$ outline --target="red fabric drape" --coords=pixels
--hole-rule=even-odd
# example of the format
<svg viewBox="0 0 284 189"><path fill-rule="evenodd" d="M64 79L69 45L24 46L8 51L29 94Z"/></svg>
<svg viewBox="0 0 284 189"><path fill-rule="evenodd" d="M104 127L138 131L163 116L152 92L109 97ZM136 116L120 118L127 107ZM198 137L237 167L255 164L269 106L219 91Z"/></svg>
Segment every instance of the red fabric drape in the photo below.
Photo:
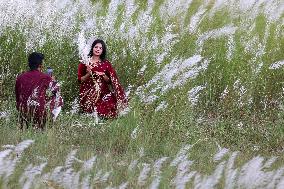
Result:
<svg viewBox="0 0 284 189"><path fill-rule="evenodd" d="M34 71L29 71L22 74L17 77L15 86L16 102L16 106L20 114L20 120L21 124L31 122L35 123L39 127L43 127L46 120L47 112L48 108L51 112L55 108L63 105L63 101L60 95L59 90L59 85L54 82L50 76L37 70L32 70ZM49 90L50 94L47 94Z"/></svg>

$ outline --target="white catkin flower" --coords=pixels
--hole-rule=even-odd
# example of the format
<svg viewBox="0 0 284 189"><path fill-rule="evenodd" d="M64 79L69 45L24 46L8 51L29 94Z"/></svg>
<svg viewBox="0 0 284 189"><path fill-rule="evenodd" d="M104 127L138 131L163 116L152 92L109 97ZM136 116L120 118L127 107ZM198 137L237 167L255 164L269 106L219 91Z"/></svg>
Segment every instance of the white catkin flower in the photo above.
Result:
<svg viewBox="0 0 284 189"><path fill-rule="evenodd" d="M185 188L187 183L191 180L196 173L196 171L189 172L189 168L194 162L185 158L183 160L178 163L176 176L174 178L172 181L172 185L176 186L174 187L179 189L183 189Z"/></svg>
<svg viewBox="0 0 284 189"><path fill-rule="evenodd" d="M272 70L281 68L284 64L284 60L280 61L274 63L269 66L269 69L273 69Z"/></svg>
<svg viewBox="0 0 284 189"><path fill-rule="evenodd" d="M135 4L134 0L125 0L125 10L126 8L125 13L125 18L126 20L130 20L131 17L136 10L137 9L137 5Z"/></svg>
<svg viewBox="0 0 284 189"><path fill-rule="evenodd" d="M123 109L124 110L119 111L119 116L124 116L128 114L131 110L131 108L129 106ZM129 93L126 92L126 96L128 96Z"/></svg>
<svg viewBox="0 0 284 189"><path fill-rule="evenodd" d="M238 79L234 82L233 86L234 90L238 90L240 86L240 79Z"/></svg>
<svg viewBox="0 0 284 189"><path fill-rule="evenodd" d="M1 151L0 154L0 162L1 164L3 160L13 152L13 150L11 149L6 149L8 150Z"/></svg>
<svg viewBox="0 0 284 189"><path fill-rule="evenodd" d="M225 36L230 36L234 34L237 29L237 27L230 25L220 28L216 29L206 32L199 36L199 37L196 42L196 43L198 47L197 52L200 53L201 53L203 46L204 42L209 39L212 38L214 39Z"/></svg>
<svg viewBox="0 0 284 189"><path fill-rule="evenodd" d="M71 114L73 114L80 112L79 111L79 107L80 107L78 98L75 98L73 102L72 103L71 108L71 112L70 110Z"/></svg>
<svg viewBox="0 0 284 189"><path fill-rule="evenodd" d="M65 167L72 167L72 165L75 161L77 158L74 156L76 155L78 150L72 150L68 155L65 162Z"/></svg>
<svg viewBox="0 0 284 189"><path fill-rule="evenodd" d="M177 189L184 189L186 188L186 184L195 176L196 176L196 171L192 171L194 172L190 172L182 176L176 180L175 179L175 183L173 183Z"/></svg>
<svg viewBox="0 0 284 189"><path fill-rule="evenodd" d="M252 150L255 151L259 151L260 150L260 146L258 145L254 145Z"/></svg>
<svg viewBox="0 0 284 189"><path fill-rule="evenodd" d="M199 95L200 91L201 91L207 87L204 86L197 86L193 88L188 92L188 98L192 105L194 106L198 103Z"/></svg>
<svg viewBox="0 0 284 189"><path fill-rule="evenodd" d="M12 149L7 149L3 151L0 151L0 178L3 178L3 182L6 183L8 182L9 178L14 172L16 168L17 164L22 156L24 150L30 146L34 141L32 140L26 140L18 144ZM12 147L11 144L10 147Z"/></svg>
<svg viewBox="0 0 284 189"><path fill-rule="evenodd" d="M127 187L129 183L127 182L122 183L121 185L119 185L118 189L127 189Z"/></svg>
<svg viewBox="0 0 284 189"><path fill-rule="evenodd" d="M0 112L0 119L5 118L3 119L8 119L10 115L8 112Z"/></svg>
<svg viewBox="0 0 284 189"><path fill-rule="evenodd" d="M139 150L139 156L140 158L144 156L145 154L145 152L144 147L140 147Z"/></svg>
<svg viewBox="0 0 284 189"><path fill-rule="evenodd" d="M203 18L204 14L206 11L207 10L202 7L204 6L201 6L197 12L198 13L196 13L191 17L189 27L189 32L191 33L195 33L197 29Z"/></svg>
<svg viewBox="0 0 284 189"><path fill-rule="evenodd" d="M270 181L274 175L270 173L272 172L264 172L263 169L263 165L264 158L259 156L258 156L256 157L255 157L242 166L239 177L238 184L240 187L251 188L259 188Z"/></svg>
<svg viewBox="0 0 284 189"><path fill-rule="evenodd" d="M154 178L152 182L149 187L151 189L158 189L161 181L161 176L158 176L154 177Z"/></svg>
<svg viewBox="0 0 284 189"><path fill-rule="evenodd" d="M94 118L94 123L97 125L99 122L99 118L98 114L96 110L95 110L89 115Z"/></svg>
<svg viewBox="0 0 284 189"><path fill-rule="evenodd" d="M271 158L267 160L265 164L264 163L263 168L270 168L271 167L274 162L275 164L275 161L279 158L275 157L271 157Z"/></svg>
<svg viewBox="0 0 284 189"><path fill-rule="evenodd" d="M86 171L84 172L89 171L93 168L93 167L96 161L97 157L95 156L94 156L89 159L90 160L85 161L82 167L82 171Z"/></svg>
<svg viewBox="0 0 284 189"><path fill-rule="evenodd" d="M32 144L34 143L34 140L26 140L22 142L17 145L16 145L15 149L15 153L17 153L19 155L27 148Z"/></svg>
<svg viewBox="0 0 284 189"><path fill-rule="evenodd" d="M62 107L57 107L52 110L53 117L53 121L55 121L61 111Z"/></svg>
<svg viewBox="0 0 284 189"><path fill-rule="evenodd" d="M228 86L226 86L226 87L222 93L220 97L221 100L224 100L228 94L229 92Z"/></svg>
<svg viewBox="0 0 284 189"><path fill-rule="evenodd" d="M137 88L136 94L140 97L141 101L147 104L150 104L157 100L160 96L164 94L170 90L181 86L185 84L188 80L193 79L201 72L204 70L206 70L209 62L208 60L204 59L199 55L195 55L185 60L178 60L174 59L168 64L147 83L143 86ZM150 90L150 92L143 92L146 91Z"/></svg>
<svg viewBox="0 0 284 189"><path fill-rule="evenodd" d="M239 129L242 129L244 125L243 122L239 122L237 125L238 130Z"/></svg>
<svg viewBox="0 0 284 189"><path fill-rule="evenodd" d="M225 165L225 161L222 162L218 164L218 165L212 174L208 176L205 175L202 180L197 184L200 185L201 188L213 188L219 183L221 178L224 171Z"/></svg>
<svg viewBox="0 0 284 189"><path fill-rule="evenodd" d="M186 145L178 152L178 153L176 157L170 164L170 166L176 166L181 162L187 159L188 153L188 152L192 147L192 145L188 145L190 144Z"/></svg>
<svg viewBox="0 0 284 189"><path fill-rule="evenodd" d="M26 167L24 172L22 176L20 177L19 182L23 185L23 189L28 189L32 187L36 177L37 176L41 174L43 169L47 164L47 162L45 162L38 166L34 166L33 168L32 164L31 164Z"/></svg>
<svg viewBox="0 0 284 189"><path fill-rule="evenodd" d="M173 17L184 12L185 11L189 8L192 2L192 0L178 0L180 1L174 0L168 0L163 3L160 8L160 13L163 17L164 19L168 19L169 17Z"/></svg>
<svg viewBox="0 0 284 189"><path fill-rule="evenodd" d="M99 170L94 177L93 180L94 183L99 183L101 179L103 172L102 170Z"/></svg>
<svg viewBox="0 0 284 189"><path fill-rule="evenodd" d="M101 178L101 182L107 182L107 181L109 178L111 174L110 170L109 172L106 172Z"/></svg>
<svg viewBox="0 0 284 189"><path fill-rule="evenodd" d="M133 88L132 84L131 86L130 84L125 91L126 97L129 97L131 92Z"/></svg>
<svg viewBox="0 0 284 189"><path fill-rule="evenodd" d="M217 0L213 2L215 3L214 4L209 13L210 18L212 18L214 16L215 12L216 12L226 6L229 6L227 5L231 2L230 1L224 0Z"/></svg>
<svg viewBox="0 0 284 189"><path fill-rule="evenodd" d="M84 177L83 178L81 184L82 187L80 188L85 189L91 188L91 182L90 184L91 176L92 175L88 175Z"/></svg>
<svg viewBox="0 0 284 189"><path fill-rule="evenodd" d="M116 189L116 187L108 186L104 189Z"/></svg>
<svg viewBox="0 0 284 189"><path fill-rule="evenodd" d="M168 104L166 101L163 101L156 107L155 112L157 112L161 110L165 110L167 108Z"/></svg>
<svg viewBox="0 0 284 189"><path fill-rule="evenodd" d="M221 160L229 151L229 149L225 148L223 148L219 150L217 154L214 155L213 160L216 162Z"/></svg>
<svg viewBox="0 0 284 189"><path fill-rule="evenodd" d="M153 166L153 175L156 176L160 175L161 174L161 170L162 164L170 157L163 157L155 161L155 162Z"/></svg>
<svg viewBox="0 0 284 189"><path fill-rule="evenodd" d="M15 147L15 145L3 145L2 148L14 149Z"/></svg>
<svg viewBox="0 0 284 189"><path fill-rule="evenodd" d="M140 70L139 70L137 74L140 75L144 74L145 71L147 67L146 63L145 65L142 66Z"/></svg>
<svg viewBox="0 0 284 189"><path fill-rule="evenodd" d="M87 64L89 61L88 62L88 57L89 49L91 48L88 48L85 37L84 31L81 31L78 36L78 38L77 42L79 55L82 60L82 64L83 63Z"/></svg>
<svg viewBox="0 0 284 189"><path fill-rule="evenodd" d="M237 169L233 169L234 164L234 160L235 160L238 154L238 152L233 152L228 161L225 169L225 173L224 174L226 175L225 180L225 188L227 188L231 189L235 188L236 183L236 179L238 172L238 170Z"/></svg>
<svg viewBox="0 0 284 189"><path fill-rule="evenodd" d="M139 127L138 126L132 131L131 136L131 137L133 140L136 139L139 132Z"/></svg>
<svg viewBox="0 0 284 189"><path fill-rule="evenodd" d="M131 171L135 171L133 170L137 167L138 161L138 159L136 159L132 161L131 162L129 165L128 170Z"/></svg>
<svg viewBox="0 0 284 189"><path fill-rule="evenodd" d="M142 172L141 170L139 177L138 178L138 185L140 186L144 186L148 177L148 175L151 169L150 164L144 163L143 166Z"/></svg>
<svg viewBox="0 0 284 189"><path fill-rule="evenodd" d="M227 48L227 52L226 57L228 61L231 61L232 60L235 47L235 42L234 37L235 36L231 35L228 37Z"/></svg>

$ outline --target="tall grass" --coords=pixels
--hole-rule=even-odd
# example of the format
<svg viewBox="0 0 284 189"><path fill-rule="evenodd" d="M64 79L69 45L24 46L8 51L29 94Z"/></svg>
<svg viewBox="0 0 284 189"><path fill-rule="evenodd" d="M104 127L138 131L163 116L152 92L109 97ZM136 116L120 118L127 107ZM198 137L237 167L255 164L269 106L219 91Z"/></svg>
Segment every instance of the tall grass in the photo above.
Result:
<svg viewBox="0 0 284 189"><path fill-rule="evenodd" d="M281 155L283 148L283 54L284 44L283 15L284 3L279 0L263 1L207 0L177 1L172 0L150 1L118 0L103 1L73 0L53 1L1 0L0 5L0 126L0 145L12 144L1 151L3 158L0 163L6 166L0 176L2 187L23 188L61 187L68 188L75 186L83 188L120 188L146 187L179 188L187 187L206 188L212 187L223 188L272 188L281 187L283 159ZM108 58L116 69L119 78L129 95L130 101L130 113L115 120L108 120L98 123L93 117L77 113L78 84L77 79L77 67L80 59L85 57L94 38L101 38L106 41L108 49ZM17 114L15 108L14 86L16 76L27 69L27 55L33 51L39 51L45 54L44 66L53 67L57 79L61 82L62 92L65 102L64 110L54 125L49 125L44 133L32 130L19 131L17 127ZM14 151L20 142L33 139L34 144L18 157ZM176 163L171 163L181 147L196 143L190 153L185 151ZM234 151L241 151L242 157L238 156L235 167L233 165L237 155ZM279 158L274 164L270 157L271 153ZM230 149L232 153L226 158L221 155ZM15 163L11 167L7 167L10 161ZM267 166L263 157L268 158ZM248 185L253 180L256 185Z"/></svg>
<svg viewBox="0 0 284 189"><path fill-rule="evenodd" d="M81 43L89 45L94 38L100 37L107 41L109 53L108 57L112 61L120 76L122 82L126 87L131 85L135 89L149 82L159 73L164 74L162 70L170 63L174 66L187 59L197 55L208 62L204 72L194 68L190 69L197 72L200 77L191 79L189 73L182 78L177 77L181 72L186 71L187 67L182 67L174 73L164 75L166 83L160 84L158 80L153 83L163 88L174 83L173 79L180 79L184 80L181 86L185 88L184 83L191 83L191 89L196 83L206 86L200 97L200 108L205 109L214 106L222 108L225 104L219 99L226 86L229 91L227 95L230 99L230 109L240 109L240 104L236 102L241 95L242 101L248 105L241 109L262 111L265 107L275 109L273 101L279 104L282 91L282 84L273 87L269 84L282 75L276 70L272 70L268 67L276 62L283 60L283 42L283 22L283 3L276 1L264 2L251 1L247 3L234 1L230 3L221 1L182 1L177 5L170 1L136 3L135 1L126 1L96 2L80 1L76 2L66 1L60 3L56 1L30 3L23 1L13 2L3 1L0 6L6 10L6 15L2 14L1 41L1 64L5 65L2 72L5 94L13 94L11 80L15 75L26 69L26 55L33 50L41 51L46 54L46 65L54 67L58 75L58 79L63 82L63 92L66 102L70 102L77 96L76 77L76 70L78 62L83 52ZM246 92L238 95L239 91L234 92L233 85L237 80ZM144 73L137 74L141 68L144 68Z"/></svg>
<svg viewBox="0 0 284 189"><path fill-rule="evenodd" d="M12 177L15 167L19 165L25 149L34 142L31 140L27 140L15 145L7 145L3 146L7 150L0 151L1 169L0 176L2 183L2 187L42 188L122 188L132 188L136 187L151 188L229 188L283 188L283 166L276 169L272 167L277 161L277 157L272 157L268 159L259 156L246 160L240 160L239 152L230 152L225 148L220 148L211 158L207 157L203 162L209 165L214 170L208 170L205 174L197 168L199 163L198 160L191 160L191 151L201 144L189 145L182 147L176 155L172 157L161 157L157 159L147 160L141 152L133 154L134 158L114 158L107 155L103 156L97 155L93 155L86 159L78 158L78 150L72 150L67 156L64 162L59 166L48 168L49 159L42 157L37 157L38 161L36 165L32 163L24 167L18 181ZM235 163L239 164L237 169Z"/></svg>

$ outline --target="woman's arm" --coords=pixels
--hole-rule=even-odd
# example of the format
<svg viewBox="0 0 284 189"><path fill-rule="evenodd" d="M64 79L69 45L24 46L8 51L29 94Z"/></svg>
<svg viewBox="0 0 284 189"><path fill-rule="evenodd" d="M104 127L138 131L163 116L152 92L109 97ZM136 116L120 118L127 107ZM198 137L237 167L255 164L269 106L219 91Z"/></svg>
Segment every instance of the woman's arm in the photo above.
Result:
<svg viewBox="0 0 284 189"><path fill-rule="evenodd" d="M81 77L81 82L85 82L91 75L90 71L89 73L88 71L86 75L85 73L85 75Z"/></svg>
<svg viewBox="0 0 284 189"><path fill-rule="evenodd" d="M110 79L106 74L105 72L102 77L103 77L104 80L108 83L110 83Z"/></svg>
<svg viewBox="0 0 284 189"><path fill-rule="evenodd" d="M109 64L108 69L109 76L111 81L111 84L115 93L117 100L118 109L123 109L127 107L128 101L128 100L125 93L123 88L120 83L115 70L108 61Z"/></svg>
<svg viewBox="0 0 284 189"><path fill-rule="evenodd" d="M85 82L91 75L91 73L89 69L82 63L80 63L78 67L78 80L81 84L81 82Z"/></svg>

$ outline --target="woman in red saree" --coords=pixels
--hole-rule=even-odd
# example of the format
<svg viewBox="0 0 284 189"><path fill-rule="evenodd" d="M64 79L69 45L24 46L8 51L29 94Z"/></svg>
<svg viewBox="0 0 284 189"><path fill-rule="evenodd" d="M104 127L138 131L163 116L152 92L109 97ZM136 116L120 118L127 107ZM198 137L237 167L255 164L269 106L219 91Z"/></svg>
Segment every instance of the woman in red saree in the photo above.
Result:
<svg viewBox="0 0 284 189"><path fill-rule="evenodd" d="M86 113L92 113L96 112L100 117L109 118L113 118L117 117L120 112L127 106L127 98L123 89L121 85L118 80L116 73L111 64L106 58L106 46L103 40L98 39L93 42L90 51L88 55L89 57L88 62L80 62L78 69L78 80L80 84L80 106L82 111Z"/></svg>

